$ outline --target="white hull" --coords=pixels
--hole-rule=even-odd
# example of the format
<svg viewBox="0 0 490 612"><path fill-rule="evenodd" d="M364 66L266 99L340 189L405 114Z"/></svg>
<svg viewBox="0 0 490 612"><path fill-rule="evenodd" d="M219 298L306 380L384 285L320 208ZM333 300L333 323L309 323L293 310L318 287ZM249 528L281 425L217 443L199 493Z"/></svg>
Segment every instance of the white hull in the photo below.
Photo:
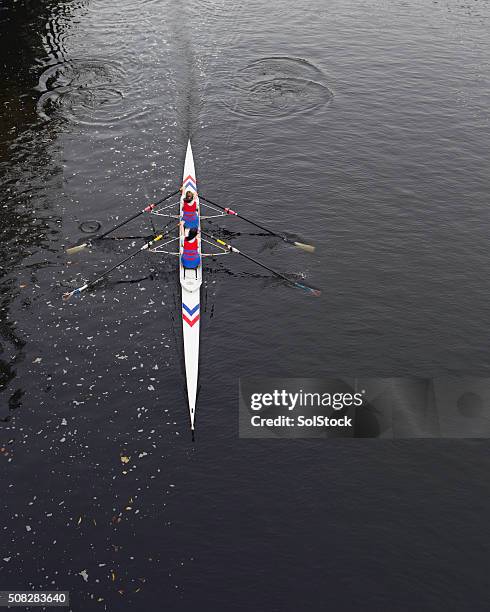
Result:
<svg viewBox="0 0 490 612"><path fill-rule="evenodd" d="M201 262L198 268L194 270L184 268L180 256L179 259L180 279L182 290L182 313L184 354L187 390L191 429L194 430L198 378L199 360L200 310L200 289L202 282L202 268L201 237L199 233L198 238ZM180 200L180 217L182 217L183 196L186 190L191 190L197 193L197 185L191 144L189 139L185 160L183 178L183 194ZM184 237L182 227L180 232L179 249L182 255ZM199 219L200 215L199 201L197 198Z"/></svg>

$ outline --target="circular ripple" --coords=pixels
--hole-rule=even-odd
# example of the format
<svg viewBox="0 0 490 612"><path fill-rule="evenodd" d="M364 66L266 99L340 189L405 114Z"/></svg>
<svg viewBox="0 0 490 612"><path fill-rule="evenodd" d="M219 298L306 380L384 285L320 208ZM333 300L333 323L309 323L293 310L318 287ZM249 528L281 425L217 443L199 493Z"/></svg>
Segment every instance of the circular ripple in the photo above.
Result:
<svg viewBox="0 0 490 612"><path fill-rule="evenodd" d="M486 406L482 398L478 394L470 392L466 392L458 398L457 402L457 406L459 411L462 416L469 418L475 418L481 416L485 411Z"/></svg>
<svg viewBox="0 0 490 612"><path fill-rule="evenodd" d="M224 102L231 111L241 115L252 116L286 117L296 113L309 112L326 105L332 100L333 94L325 82L325 75L316 67L306 60L286 57L268 57L254 61L237 73L235 82L232 87L232 95Z"/></svg>
<svg viewBox="0 0 490 612"><path fill-rule="evenodd" d="M71 60L66 62L56 64L46 69L41 76L37 88L42 94L38 101L37 110L40 117L46 120L55 118L69 120L75 123L93 123L104 122L117 115L116 108L120 105L123 95L113 84L122 81L124 73L121 67L115 63L92 60Z"/></svg>

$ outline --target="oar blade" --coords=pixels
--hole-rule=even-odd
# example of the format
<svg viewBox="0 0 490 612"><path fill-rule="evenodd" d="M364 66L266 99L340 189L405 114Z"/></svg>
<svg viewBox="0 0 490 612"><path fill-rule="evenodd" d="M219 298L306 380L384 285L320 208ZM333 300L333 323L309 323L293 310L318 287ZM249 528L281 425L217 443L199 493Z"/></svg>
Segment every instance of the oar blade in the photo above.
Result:
<svg viewBox="0 0 490 612"><path fill-rule="evenodd" d="M295 241L291 243L298 248L305 251L306 252L310 253L314 253L316 249L316 247L315 246Z"/></svg>
<svg viewBox="0 0 490 612"><path fill-rule="evenodd" d="M322 293L321 290L315 287L311 286L301 283L298 282L294 282L294 286L302 290L315 297L319 297Z"/></svg>
<svg viewBox="0 0 490 612"><path fill-rule="evenodd" d="M69 292L65 292L62 297L64 301L68 301L72 296L80 292L78 291L80 290L76 290Z"/></svg>
<svg viewBox="0 0 490 612"><path fill-rule="evenodd" d="M72 254L78 253L87 248L88 244L89 243L84 243L82 244L73 246L66 249L66 253L71 255Z"/></svg>

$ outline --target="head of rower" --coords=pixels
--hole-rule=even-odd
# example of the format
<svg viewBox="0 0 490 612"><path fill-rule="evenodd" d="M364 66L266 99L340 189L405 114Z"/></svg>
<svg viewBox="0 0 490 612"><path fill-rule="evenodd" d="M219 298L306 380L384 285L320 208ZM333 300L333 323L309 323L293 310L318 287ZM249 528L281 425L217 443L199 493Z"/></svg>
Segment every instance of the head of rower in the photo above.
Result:
<svg viewBox="0 0 490 612"><path fill-rule="evenodd" d="M190 203L193 201L194 197L195 194L191 191L189 190L185 193L184 200L185 202Z"/></svg>
<svg viewBox="0 0 490 612"><path fill-rule="evenodd" d="M185 239L190 242L194 240L197 236L198 232L198 229L196 228L189 228L191 229L184 228L185 230Z"/></svg>

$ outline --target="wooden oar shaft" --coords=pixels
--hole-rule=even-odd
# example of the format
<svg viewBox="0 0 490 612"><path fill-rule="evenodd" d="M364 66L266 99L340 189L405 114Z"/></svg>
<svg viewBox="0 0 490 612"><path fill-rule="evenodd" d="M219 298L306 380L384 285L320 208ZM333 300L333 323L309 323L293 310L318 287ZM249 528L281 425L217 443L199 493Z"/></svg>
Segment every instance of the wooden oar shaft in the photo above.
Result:
<svg viewBox="0 0 490 612"><path fill-rule="evenodd" d="M144 250L148 249L153 243L162 239L163 235L160 234L147 243L146 243L141 247L134 251L129 255L125 258L117 263L113 266L105 271L99 277L88 283L89 287L97 284L113 271Z"/></svg>
<svg viewBox="0 0 490 612"><path fill-rule="evenodd" d="M179 189L161 199L155 203L150 204L141 210L117 224L101 234L96 235L85 242L66 249L66 252L70 254L78 252L92 245L94 241L99 240L104 238L113 232L127 224L141 215L145 213L150 213L162 203L178 193L181 190Z"/></svg>
<svg viewBox="0 0 490 612"><path fill-rule="evenodd" d="M122 221L105 232L92 238L92 240L96 240L101 239L120 228L141 215L145 212L150 212L152 209L150 205L143 210L136 213L130 217Z"/></svg>
<svg viewBox="0 0 490 612"><path fill-rule="evenodd" d="M272 235L277 236L284 239L284 236L273 231L247 218L235 211L227 207L224 207L208 199L201 195L199 195L200 199L201 199L210 204L219 208L224 211L228 214L236 216L253 225L258 228L263 230Z"/></svg>
<svg viewBox="0 0 490 612"><path fill-rule="evenodd" d="M143 209L124 220L115 226L111 228L105 232L93 238L92 240L101 239L116 230L145 213L151 212L162 203L175 195L181 190L179 189L166 196L160 200L154 203L149 205Z"/></svg>
<svg viewBox="0 0 490 612"><path fill-rule="evenodd" d="M235 216L264 231L271 235L279 238L285 242L307 252L312 253L315 251L315 246L296 241L286 236L285 234L276 232L250 219L227 207L224 207L212 201L201 195L200 194L200 199L215 207L224 211L228 214Z"/></svg>
<svg viewBox="0 0 490 612"><path fill-rule="evenodd" d="M220 245L224 246L226 248L230 251L240 255L272 273L276 276L284 280L290 284L296 284L296 282L291 280L281 273L275 270L264 264L258 260L247 254L241 251L235 247L216 237L212 235L201 230L201 233L211 238Z"/></svg>
<svg viewBox="0 0 490 612"><path fill-rule="evenodd" d="M106 277L113 271L143 251L151 248L153 244L163 239L169 233L162 230L162 232L140 247L132 252L126 257L110 268L106 270L98 277L92 281L86 283L80 287L70 292L64 294L64 299L66 300L76 294L79 294L96 285Z"/></svg>

